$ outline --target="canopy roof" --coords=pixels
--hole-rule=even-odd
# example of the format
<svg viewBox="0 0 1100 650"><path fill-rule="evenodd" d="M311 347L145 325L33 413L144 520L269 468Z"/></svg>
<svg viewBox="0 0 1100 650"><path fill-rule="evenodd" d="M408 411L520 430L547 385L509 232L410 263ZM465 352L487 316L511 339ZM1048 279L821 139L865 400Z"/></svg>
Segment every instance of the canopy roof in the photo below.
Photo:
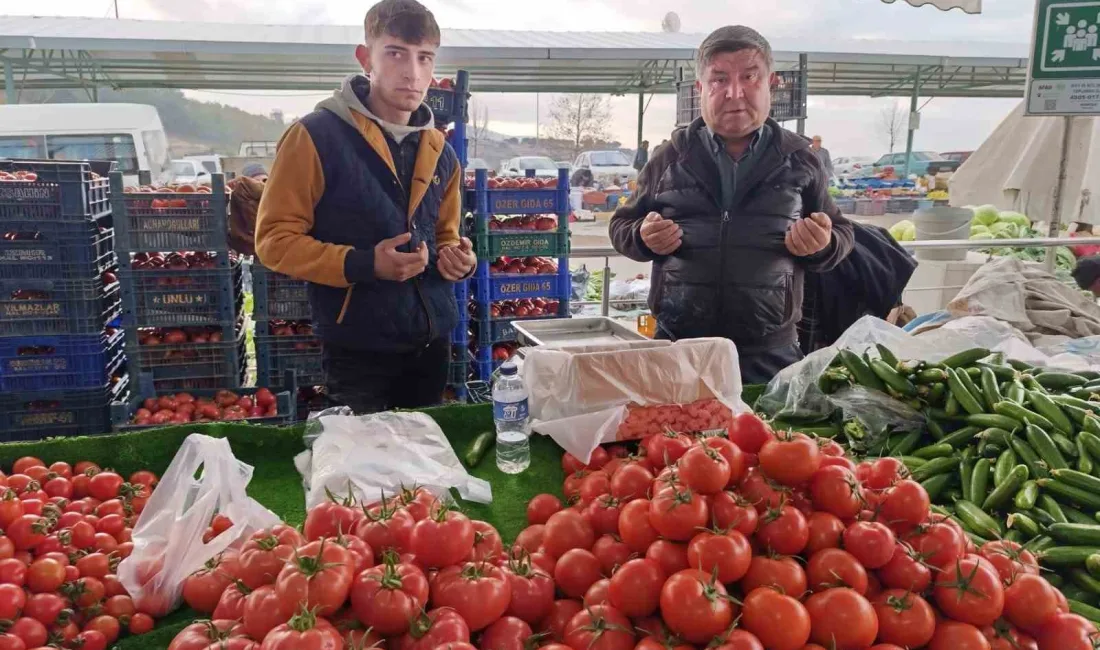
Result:
<svg viewBox="0 0 1100 650"><path fill-rule="evenodd" d="M957 8L967 13L976 14L981 13L981 0L905 0L911 5L918 7L924 6L930 4L939 9L945 11ZM896 0L881 0L886 3L891 4Z"/></svg>
<svg viewBox="0 0 1100 650"><path fill-rule="evenodd" d="M301 25L268 25L71 18L0 16L0 61L12 65L16 87L35 89L103 85L119 88L150 87L202 89L328 89L357 67L350 51L363 37L359 26ZM484 92L594 92L598 93L673 92L678 68L690 66L703 34L624 32L544 32L488 30L445 30L438 68L443 75L460 68L470 71L473 90ZM807 54L811 95L909 95L919 69L922 96L1006 97L1022 95L1026 77L1027 43L955 42L775 38L772 43L780 68L796 68L800 54Z"/></svg>

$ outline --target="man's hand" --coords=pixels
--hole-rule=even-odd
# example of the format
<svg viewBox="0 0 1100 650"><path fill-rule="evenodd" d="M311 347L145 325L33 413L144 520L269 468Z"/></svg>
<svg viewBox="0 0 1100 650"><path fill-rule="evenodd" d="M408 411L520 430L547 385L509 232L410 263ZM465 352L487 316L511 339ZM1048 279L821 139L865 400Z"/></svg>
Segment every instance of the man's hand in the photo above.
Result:
<svg viewBox="0 0 1100 650"><path fill-rule="evenodd" d="M422 240L416 252L410 253L399 252L397 248L411 241L411 233L405 233L393 238L383 240L375 246L374 270L376 278L398 282L403 282L418 275L424 271L428 263L428 250L426 245Z"/></svg>
<svg viewBox="0 0 1100 650"><path fill-rule="evenodd" d="M664 219L658 212L650 212L645 218L640 228L640 234L645 245L653 252L658 255L668 255L674 252L682 245L682 229L673 221Z"/></svg>
<svg viewBox="0 0 1100 650"><path fill-rule="evenodd" d="M462 279L473 269L477 262L477 258L472 249L472 243L470 239L462 237L459 244L447 246L439 250L437 267L441 275L448 281L456 282Z"/></svg>
<svg viewBox="0 0 1100 650"><path fill-rule="evenodd" d="M816 212L811 214L809 218L799 219L787 232L785 238L785 245L791 254L798 257L807 257L824 250L829 244L832 238L832 221L825 213Z"/></svg>

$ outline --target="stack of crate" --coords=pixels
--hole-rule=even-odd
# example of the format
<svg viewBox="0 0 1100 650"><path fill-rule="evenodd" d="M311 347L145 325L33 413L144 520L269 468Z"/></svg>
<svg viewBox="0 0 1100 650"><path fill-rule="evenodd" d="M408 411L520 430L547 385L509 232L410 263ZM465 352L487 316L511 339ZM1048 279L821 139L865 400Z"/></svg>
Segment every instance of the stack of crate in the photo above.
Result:
<svg viewBox="0 0 1100 650"><path fill-rule="evenodd" d="M124 191L122 174L111 173L111 197L120 263L122 317L127 355L140 398L180 391L238 388L243 385L246 361L241 264L235 253L230 252L227 239L228 197L223 174L214 174L209 188L180 187L176 190L144 191Z"/></svg>
<svg viewBox="0 0 1100 650"><path fill-rule="evenodd" d="M123 332L112 325L119 314L121 305L108 179L95 173L90 162L28 161L0 161L0 334L0 441L40 439L46 437L105 433L110 430L109 403L127 394L129 381L123 347Z"/></svg>
<svg viewBox="0 0 1100 650"><path fill-rule="evenodd" d="M273 387L290 388L286 384L290 376L303 390L299 391L298 411L304 418L311 409L316 411L319 404L310 404L309 395L318 393L324 382L320 341L312 335L311 312L306 283L272 271L254 261L252 268L255 332L254 340L256 353L257 383Z"/></svg>
<svg viewBox="0 0 1100 650"><path fill-rule="evenodd" d="M568 171L560 168L557 179L534 180L535 170L526 170L527 179L509 179L506 187L490 188L486 170L477 170L473 188L467 192L467 203L473 207L472 233L478 258L478 268L470 283L469 313L476 338L469 343L475 359L473 378L488 382L496 369L515 349L516 332L511 323L518 320L569 317L571 282L569 266L569 217L570 213ZM545 265L545 258L554 259L556 267L551 272ZM543 262L534 272L530 269L538 262Z"/></svg>

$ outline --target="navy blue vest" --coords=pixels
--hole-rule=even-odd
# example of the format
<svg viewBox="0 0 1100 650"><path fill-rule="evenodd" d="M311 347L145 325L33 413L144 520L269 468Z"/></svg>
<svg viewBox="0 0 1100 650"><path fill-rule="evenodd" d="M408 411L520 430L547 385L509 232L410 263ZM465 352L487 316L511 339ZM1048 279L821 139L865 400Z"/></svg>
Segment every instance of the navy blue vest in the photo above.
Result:
<svg viewBox="0 0 1100 650"><path fill-rule="evenodd" d="M452 283L444 279L437 270L436 237L435 230L444 191L459 162L452 148L445 143L426 193L410 220L408 216L409 192L357 129L330 111L320 109L300 119L315 145L324 175L325 190L314 211L314 225L309 235L320 241L353 246L362 250L373 249L380 241L411 231L413 240L403 251L412 252L423 240L429 251L429 265L423 274L405 283L380 280L357 284L345 289L310 283L309 289L315 332L327 344L354 349L401 352L419 348L442 336L448 336L460 320Z"/></svg>

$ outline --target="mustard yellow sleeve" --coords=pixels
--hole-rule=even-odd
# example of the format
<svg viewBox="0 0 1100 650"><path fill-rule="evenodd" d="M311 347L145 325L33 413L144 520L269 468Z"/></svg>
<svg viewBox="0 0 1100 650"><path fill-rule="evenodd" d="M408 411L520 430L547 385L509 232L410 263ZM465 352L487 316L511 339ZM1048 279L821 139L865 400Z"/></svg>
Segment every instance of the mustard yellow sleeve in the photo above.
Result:
<svg viewBox="0 0 1100 650"><path fill-rule="evenodd" d="M255 235L256 254L265 266L285 275L320 284L344 288L357 281L373 279L373 259L371 259L369 277L355 278L345 272L350 257L366 257L366 251L356 251L350 246L321 242L309 235L314 225L314 210L325 189L325 178L315 146L306 128L296 122L286 132L280 141L259 207Z"/></svg>
<svg viewBox="0 0 1100 650"><path fill-rule="evenodd" d="M461 209L463 185L461 167L456 164L454 172L448 182L443 195L436 227L436 239L437 249L460 244Z"/></svg>

